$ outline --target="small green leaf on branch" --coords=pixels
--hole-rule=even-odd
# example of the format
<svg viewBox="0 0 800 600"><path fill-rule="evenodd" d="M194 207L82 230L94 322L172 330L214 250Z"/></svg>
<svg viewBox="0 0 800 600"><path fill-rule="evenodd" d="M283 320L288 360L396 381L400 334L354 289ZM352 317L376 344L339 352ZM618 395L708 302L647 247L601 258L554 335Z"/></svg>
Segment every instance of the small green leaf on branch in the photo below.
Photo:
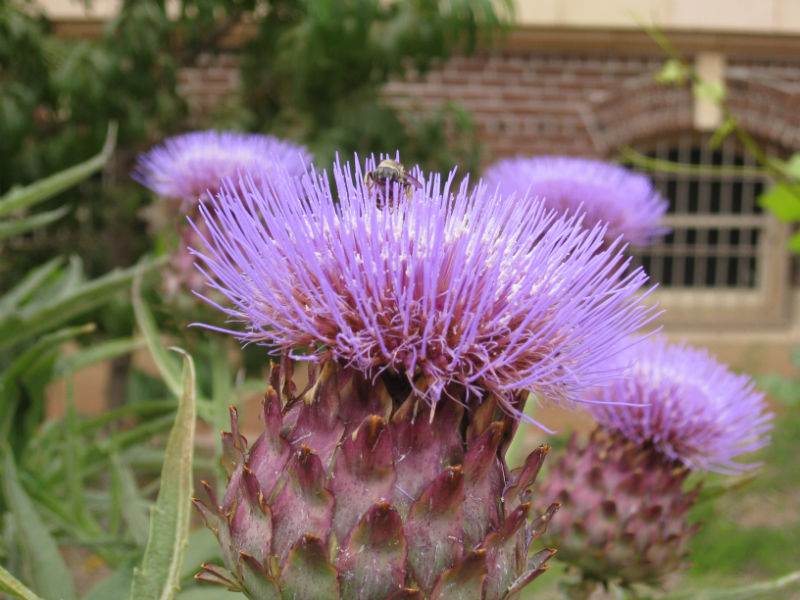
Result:
<svg viewBox="0 0 800 600"><path fill-rule="evenodd" d="M758 204L773 213L780 221L789 223L800 221L800 184L795 184L777 183L771 187L758 198Z"/></svg>
<svg viewBox="0 0 800 600"><path fill-rule="evenodd" d="M654 77L659 83L666 84L683 85L689 78L689 69L682 61L672 58L665 62L661 69Z"/></svg>
<svg viewBox="0 0 800 600"><path fill-rule="evenodd" d="M700 99L708 100L715 104L720 104L724 101L727 94L727 90L725 84L721 82L713 82L701 81L703 82L695 83L692 87L692 91L695 98Z"/></svg>

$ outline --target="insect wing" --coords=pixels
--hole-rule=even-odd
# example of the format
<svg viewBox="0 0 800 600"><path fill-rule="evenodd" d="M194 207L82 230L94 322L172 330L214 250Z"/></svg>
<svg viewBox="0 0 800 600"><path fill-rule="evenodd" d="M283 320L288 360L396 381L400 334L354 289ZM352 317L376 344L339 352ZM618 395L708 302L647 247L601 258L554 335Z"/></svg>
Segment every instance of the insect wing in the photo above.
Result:
<svg viewBox="0 0 800 600"><path fill-rule="evenodd" d="M423 187L422 183L412 176L405 172L404 176L406 183L408 183L412 185L417 188L421 188Z"/></svg>

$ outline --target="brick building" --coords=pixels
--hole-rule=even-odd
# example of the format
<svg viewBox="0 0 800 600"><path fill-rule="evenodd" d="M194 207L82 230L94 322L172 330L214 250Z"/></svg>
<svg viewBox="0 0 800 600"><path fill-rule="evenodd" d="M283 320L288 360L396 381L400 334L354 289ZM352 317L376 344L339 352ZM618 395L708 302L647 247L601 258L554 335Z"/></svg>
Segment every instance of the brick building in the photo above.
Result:
<svg viewBox="0 0 800 600"><path fill-rule="evenodd" d="M457 56L430 73L387 84L384 94L394 103L424 111L448 101L458 101L473 114L488 161L513 155L565 154L614 159L623 145L656 158L720 167L753 166L753 159L731 138L714 150L706 143L721 117L711 103L695 99L688 87L666 87L653 79L667 56L640 28L632 14L657 25L706 80L726 83L730 107L745 128L771 153L784 157L800 149L800 4L795 0L612 0L602 3L585 0L518 0L517 27L499 46L468 56ZM767 182L752 173L655 174L653 178L672 202L668 218L674 233L638 256L661 286L655 295L668 311L665 320L669 334L712 347L727 360L750 370L788 369L788 349L800 343L800 306L790 283L790 258L785 249L786 229L760 210L755 201ZM203 58L180 74L181 91L197 115L217 110L235 94L239 82L236 52ZM77 27L86 16L72 3L52 0L54 15L67 27ZM93 18L102 18L115 2L95 2Z"/></svg>

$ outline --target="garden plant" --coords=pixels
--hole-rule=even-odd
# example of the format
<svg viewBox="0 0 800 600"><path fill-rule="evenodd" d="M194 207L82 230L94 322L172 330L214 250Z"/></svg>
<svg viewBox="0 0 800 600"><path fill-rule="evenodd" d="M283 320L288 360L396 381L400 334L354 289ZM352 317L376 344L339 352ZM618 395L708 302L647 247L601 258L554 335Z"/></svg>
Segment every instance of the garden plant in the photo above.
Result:
<svg viewBox="0 0 800 600"><path fill-rule="evenodd" d="M775 598L800 583L800 572L788 569L755 584L673 585L692 561L704 559L696 544L706 525L695 516L757 481L760 469L791 436L748 375L736 373L706 351L664 338L647 273L631 266L630 245L646 245L664 234L666 203L646 176L615 164L556 156L498 161L479 176L469 119L450 106L431 120L400 113L380 100L379 87L391 76L425 68L502 25L504 5L464 0L440 12L438 3L273 2L265 15L254 2L184 1L171 19L164 1L125 2L99 42L72 44L46 36L47 23L21 2L0 6L4 58L24 45L41 73L5 94L2 150L20 181L0 198L0 282L0 366L0 596L28 600L189 600L249 598L253 600L521 600L545 594L544 581L566 598ZM195 129L174 90L175 70L214 50L242 22L254 26L243 55L244 93L216 129ZM41 239L61 227L63 242L82 218L72 202L110 218L123 214L114 231L147 220L153 251L132 265L104 272L115 260L64 257ZM88 365L124 359L123 395L93 417L79 414L71 376ZM779 179L763 203L785 220L795 220L796 161L762 158ZM536 409L544 404L589 412L597 427L562 443ZM97 64L85 95L68 76L82 60ZM63 416L47 419L48 386L64 384ZM525 449L524 434L534 427L553 442ZM322 61L318 50L342 35L341 55ZM675 80L695 77L681 62L665 67ZM97 200L116 197L131 202L118 213ZM69 50L54 73L45 51ZM730 117L718 135L746 135ZM134 366L133 356L149 356L150 370ZM135 100L140 87L152 92L145 103ZM113 90L113 106L102 104L105 89Z"/></svg>

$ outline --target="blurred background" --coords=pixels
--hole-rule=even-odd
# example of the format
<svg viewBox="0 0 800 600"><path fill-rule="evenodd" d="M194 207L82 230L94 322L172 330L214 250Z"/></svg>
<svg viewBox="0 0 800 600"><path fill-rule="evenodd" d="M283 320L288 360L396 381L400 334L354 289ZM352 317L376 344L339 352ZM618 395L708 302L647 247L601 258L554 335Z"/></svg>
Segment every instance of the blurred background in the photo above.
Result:
<svg viewBox="0 0 800 600"><path fill-rule="evenodd" d="M512 8L496 2L500 23L479 14L459 13L458 1L439 24L411 4L380 15L370 2L321 2L305 17L303 3L275 2L267 13L263 3L197 1L183 6L178 16L179 3L50 0L20 3L37 17L17 30L10 19L5 25L4 88L0 110L0 155L6 168L0 178L0 190L30 180L96 152L111 117L121 122L121 139L113 161L102 171L102 191L75 190L82 199L68 218L33 240L21 240L7 249L0 279L55 248L78 250L94 271L129 264L149 247L136 211L151 198L128 177L134 155L171 134L197 128L226 127L269 132L308 144L322 167L339 153L400 150L404 161L442 170L454 164L473 173L500 157L557 153L618 160L624 147L655 158L703 166L753 166L756 161L732 135L713 148L707 143L724 118L713 102L693 94L689 86L666 86L654 78L668 57L642 27L656 25L706 82L725 82L728 105L741 124L771 155L784 159L800 146L800 6L796 0L741 1L711 0L621 0L599 3L584 0L517 0ZM795 271L785 247L787 230L756 203L767 182L757 172L650 173L670 202L668 222L674 233L639 256L659 289L668 333L711 348L724 360L751 371L790 371L790 350L800 340ZM368 31L378 23L385 26L380 40Z"/></svg>
<svg viewBox="0 0 800 600"><path fill-rule="evenodd" d="M800 272L787 246L794 228L762 208L759 198L775 181L737 136L724 133L730 114L771 160L786 160L800 149L800 6L799 0L518 0L511 2L258 1L254 0L129 1L5 0L0 9L0 194L87 159L100 150L110 120L120 124L116 150L101 171L43 206L70 206L64 216L44 227L0 242L0 291L4 291L54 255L76 256L87 279L133 264L148 252L163 250L149 235L141 213L154 199L129 177L137 155L171 135L197 129L218 128L270 133L305 144L324 168L339 154L399 151L404 164L476 174L495 160L518 155L561 154L627 162L649 174L670 202L667 221L673 233L635 255L659 287L653 296L667 311L661 321L670 338L705 347L736 369L755 375L772 392L779 421L762 476L744 494L718 505L716 515L698 506L698 516L709 522L694 544L694 567L684 576L701 583L720 580L743 582L782 574L800 563L799 476L793 462L800 438L799 387L794 381L800 361ZM53 419L65 413L69 388L79 413L93 414L159 388L148 376L155 372L146 351L95 363L49 385L42 413ZM91 313L95 341L131 335L135 327L128 296L120 294ZM191 319L148 291L159 327L179 333ZM664 38L704 83L701 92L670 70ZM587 418L547 413L557 426L590 428ZM533 431L530 444L546 438ZM724 111L716 92L724 89Z"/></svg>

